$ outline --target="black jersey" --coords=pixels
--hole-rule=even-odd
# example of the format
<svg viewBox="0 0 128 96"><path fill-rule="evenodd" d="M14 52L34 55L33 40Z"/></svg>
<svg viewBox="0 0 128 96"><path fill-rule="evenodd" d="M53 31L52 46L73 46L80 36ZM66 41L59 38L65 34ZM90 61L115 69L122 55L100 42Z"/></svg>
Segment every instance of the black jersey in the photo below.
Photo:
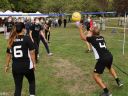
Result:
<svg viewBox="0 0 128 96"><path fill-rule="evenodd" d="M30 27L31 29L32 23L31 22L27 22L26 21L25 26L27 33L25 34L29 35Z"/></svg>
<svg viewBox="0 0 128 96"><path fill-rule="evenodd" d="M6 22L5 25L7 28L7 32L11 32L12 28L13 28L14 24L13 22Z"/></svg>
<svg viewBox="0 0 128 96"><path fill-rule="evenodd" d="M29 36L28 36L21 35L17 36L13 43L13 44L11 48L7 48L7 53L12 54L12 61L14 65L15 63L17 67L18 65L21 66L22 66L22 63L27 64L28 67L31 67L32 66L32 62L30 58L29 51L30 49L30 51L33 50L34 50L34 46L32 41Z"/></svg>
<svg viewBox="0 0 128 96"><path fill-rule="evenodd" d="M111 54L110 53L106 46L106 43L103 36L90 36L92 37L88 37L86 38L89 43L91 43L92 47L95 57L95 59L100 59L105 57L103 56L109 55L107 54Z"/></svg>
<svg viewBox="0 0 128 96"><path fill-rule="evenodd" d="M32 37L34 40L38 40L40 36L40 31L43 29L41 25L39 24L33 24L30 29L32 32Z"/></svg>
<svg viewBox="0 0 128 96"><path fill-rule="evenodd" d="M50 28L48 24L45 24L45 31L48 32Z"/></svg>

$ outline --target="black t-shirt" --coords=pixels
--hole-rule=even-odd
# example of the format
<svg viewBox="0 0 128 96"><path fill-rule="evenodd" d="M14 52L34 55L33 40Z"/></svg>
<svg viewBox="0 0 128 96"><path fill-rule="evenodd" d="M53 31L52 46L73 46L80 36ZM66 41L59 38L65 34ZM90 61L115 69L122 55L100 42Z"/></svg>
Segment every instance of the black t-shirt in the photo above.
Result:
<svg viewBox="0 0 128 96"><path fill-rule="evenodd" d="M67 23L67 21L68 20L64 19L64 23Z"/></svg>
<svg viewBox="0 0 128 96"><path fill-rule="evenodd" d="M32 23L31 22L27 22L25 23L25 27L27 31L27 33L25 34L29 35L30 27L31 29Z"/></svg>
<svg viewBox="0 0 128 96"><path fill-rule="evenodd" d="M107 55L110 54L110 53L106 46L106 43L103 36L90 36L92 37L88 37L86 38L89 43L91 43L93 51L94 51L95 59L99 59L103 58Z"/></svg>
<svg viewBox="0 0 128 96"><path fill-rule="evenodd" d="M6 22L5 25L7 28L7 32L11 32L12 29L14 25L14 22Z"/></svg>
<svg viewBox="0 0 128 96"><path fill-rule="evenodd" d="M45 24L45 31L48 32L50 27L49 26L48 24Z"/></svg>
<svg viewBox="0 0 128 96"><path fill-rule="evenodd" d="M90 29L90 22L86 22L87 31L91 30Z"/></svg>
<svg viewBox="0 0 128 96"><path fill-rule="evenodd" d="M22 63L20 62L29 63L30 62L29 53L29 51L34 50L34 45L32 41L29 36L28 36L21 35L17 36L13 43L12 47L11 48L7 48L7 53L12 54L12 59L13 63Z"/></svg>
<svg viewBox="0 0 128 96"><path fill-rule="evenodd" d="M39 24L33 24L30 29L32 32L32 37L34 40L38 40L40 37L40 31L43 29L41 25Z"/></svg>
<svg viewBox="0 0 128 96"><path fill-rule="evenodd" d="M51 27L52 21L50 19L48 23L49 27Z"/></svg>

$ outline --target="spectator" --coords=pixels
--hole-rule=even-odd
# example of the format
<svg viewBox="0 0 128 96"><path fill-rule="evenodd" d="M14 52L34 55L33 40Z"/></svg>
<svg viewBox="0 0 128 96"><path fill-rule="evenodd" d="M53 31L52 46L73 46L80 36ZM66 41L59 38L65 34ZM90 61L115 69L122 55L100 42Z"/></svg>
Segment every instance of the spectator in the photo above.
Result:
<svg viewBox="0 0 128 96"><path fill-rule="evenodd" d="M60 17L58 21L59 27L61 27L62 23L62 21Z"/></svg>
<svg viewBox="0 0 128 96"><path fill-rule="evenodd" d="M5 39L9 39L9 37L14 25L14 23L12 19L12 17L8 17L8 21L6 22L5 23Z"/></svg>
<svg viewBox="0 0 128 96"><path fill-rule="evenodd" d="M65 17L63 21L64 23L64 28L66 28L67 21Z"/></svg>

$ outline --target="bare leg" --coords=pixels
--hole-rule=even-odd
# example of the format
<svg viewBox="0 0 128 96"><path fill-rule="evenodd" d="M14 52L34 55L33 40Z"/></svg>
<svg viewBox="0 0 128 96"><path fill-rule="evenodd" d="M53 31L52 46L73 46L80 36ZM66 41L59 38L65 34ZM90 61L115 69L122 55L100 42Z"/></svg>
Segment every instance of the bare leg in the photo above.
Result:
<svg viewBox="0 0 128 96"><path fill-rule="evenodd" d="M98 85L102 88L104 92L99 96L111 96L111 94L110 94L108 89L104 83L103 82L100 76L100 74L96 73L95 74L94 72L93 77Z"/></svg>
<svg viewBox="0 0 128 96"><path fill-rule="evenodd" d="M117 76L117 75L114 69L111 67L109 70L110 73L116 80Z"/></svg>
<svg viewBox="0 0 128 96"><path fill-rule="evenodd" d="M123 82L122 84L119 78L118 78L116 73L114 69L111 67L109 70L110 74L114 77L116 81L118 86L120 87L123 86Z"/></svg>
<svg viewBox="0 0 128 96"><path fill-rule="evenodd" d="M91 50L91 46L89 42L85 41L87 42L85 42L88 48L88 50Z"/></svg>
<svg viewBox="0 0 128 96"><path fill-rule="evenodd" d="M92 49L92 47L90 43L86 41L86 45L87 45L89 51L93 50ZM90 36L91 35L90 31L88 31L87 36Z"/></svg>
<svg viewBox="0 0 128 96"><path fill-rule="evenodd" d="M106 86L103 82L100 76L100 74L96 73L95 74L94 72L93 77L96 82L102 89L106 88Z"/></svg>

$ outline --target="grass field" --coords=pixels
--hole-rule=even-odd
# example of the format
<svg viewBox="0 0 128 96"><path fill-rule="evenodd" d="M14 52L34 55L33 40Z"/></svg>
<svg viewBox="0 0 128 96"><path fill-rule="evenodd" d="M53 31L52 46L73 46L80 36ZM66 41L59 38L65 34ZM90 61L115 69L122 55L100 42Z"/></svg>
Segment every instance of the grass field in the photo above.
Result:
<svg viewBox="0 0 128 96"><path fill-rule="evenodd" d="M80 39L77 28L74 25L70 24L66 29L62 28L54 28L52 29L51 38L51 43L49 44L51 51L55 54L52 56L48 57L44 47L43 44L40 44L40 61L38 65L37 63L37 70L35 71L36 77L36 88L37 96L98 96L101 91L99 87L95 82L92 77L92 73L96 62L94 58L93 53L85 53L86 47L85 43L82 41ZM128 58L128 42L126 42L125 50L125 54L123 57L122 52L122 46L123 34L123 30L116 30L119 32L111 34L111 30L107 30L103 32L100 33L106 38L107 45L114 57L114 64L118 65L120 68L127 72L128 72L128 66L127 62ZM8 73L4 73L4 69L6 48L6 41L4 38L3 34L0 34L0 96L13 96L14 88L14 84L11 72L11 68ZM128 77L124 74L114 67L117 71L119 76L125 85L121 88L118 88L114 79L108 74L108 70L105 70L104 74L102 76L108 87L113 94L113 96L128 96L128 91L127 93L128 85ZM28 83L26 79L24 79L23 88L22 92L23 96L28 96ZM128 33L126 33L126 41L128 41Z"/></svg>

